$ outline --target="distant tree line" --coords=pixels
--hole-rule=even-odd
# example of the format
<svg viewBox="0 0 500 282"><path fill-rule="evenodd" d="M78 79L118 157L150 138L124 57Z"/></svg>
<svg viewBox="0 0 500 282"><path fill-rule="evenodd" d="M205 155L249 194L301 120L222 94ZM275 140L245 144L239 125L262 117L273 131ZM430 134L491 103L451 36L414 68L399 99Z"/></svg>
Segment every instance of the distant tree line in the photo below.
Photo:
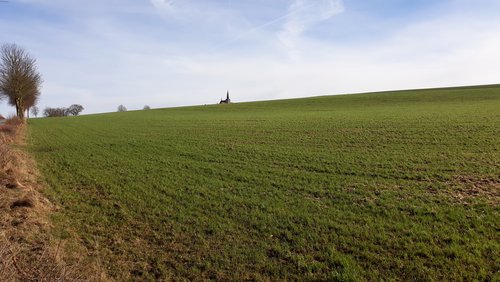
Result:
<svg viewBox="0 0 500 282"><path fill-rule="evenodd" d="M121 104L121 105L118 106L117 109L118 112L126 112L128 110L125 106ZM143 108L143 110L149 110L152 108L148 105L145 105Z"/></svg>
<svg viewBox="0 0 500 282"><path fill-rule="evenodd" d="M78 116L84 109L85 108L81 105L77 104L74 104L67 108L63 107L55 108L52 108L48 107L44 109L43 114L46 117L65 117L70 115L74 116Z"/></svg>

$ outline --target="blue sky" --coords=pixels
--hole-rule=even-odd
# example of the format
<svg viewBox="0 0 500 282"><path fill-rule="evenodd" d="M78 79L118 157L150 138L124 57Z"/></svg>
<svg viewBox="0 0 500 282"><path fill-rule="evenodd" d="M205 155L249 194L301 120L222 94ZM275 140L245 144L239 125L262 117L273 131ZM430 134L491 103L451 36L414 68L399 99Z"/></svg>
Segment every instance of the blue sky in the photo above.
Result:
<svg viewBox="0 0 500 282"><path fill-rule="evenodd" d="M15 43L25 48L36 58L44 80L39 108L66 106L76 103L84 105L86 113L115 111L120 103L130 109L140 109L147 104L154 108L217 103L229 88L233 101L250 101L397 89L500 83L500 1L493 0L279 0L88 0L12 0L0 4L0 43ZM6 115L15 111L4 101L0 101L0 114Z"/></svg>

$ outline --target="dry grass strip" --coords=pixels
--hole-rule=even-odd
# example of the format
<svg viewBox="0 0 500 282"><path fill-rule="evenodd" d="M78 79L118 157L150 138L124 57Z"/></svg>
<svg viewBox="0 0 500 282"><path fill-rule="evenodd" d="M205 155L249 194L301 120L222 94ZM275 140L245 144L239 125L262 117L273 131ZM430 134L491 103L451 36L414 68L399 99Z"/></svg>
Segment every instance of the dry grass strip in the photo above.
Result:
<svg viewBox="0 0 500 282"><path fill-rule="evenodd" d="M48 216L57 209L39 192L42 186L38 181L38 175L35 164L27 154L15 148L18 145L23 143L25 126L19 119L11 118L4 124L0 125L0 281L109 281L94 259L90 259L83 248L73 248L70 253L61 240L56 240L50 233L51 228Z"/></svg>

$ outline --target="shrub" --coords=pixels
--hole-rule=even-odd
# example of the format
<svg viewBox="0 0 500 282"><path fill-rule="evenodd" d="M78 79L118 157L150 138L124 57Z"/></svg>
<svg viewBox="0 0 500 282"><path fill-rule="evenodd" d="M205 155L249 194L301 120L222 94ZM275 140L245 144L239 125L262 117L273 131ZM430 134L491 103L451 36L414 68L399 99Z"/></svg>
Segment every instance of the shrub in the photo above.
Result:
<svg viewBox="0 0 500 282"><path fill-rule="evenodd" d="M23 120L20 118L16 116L11 116L5 121L5 125L19 126L19 125L23 124Z"/></svg>

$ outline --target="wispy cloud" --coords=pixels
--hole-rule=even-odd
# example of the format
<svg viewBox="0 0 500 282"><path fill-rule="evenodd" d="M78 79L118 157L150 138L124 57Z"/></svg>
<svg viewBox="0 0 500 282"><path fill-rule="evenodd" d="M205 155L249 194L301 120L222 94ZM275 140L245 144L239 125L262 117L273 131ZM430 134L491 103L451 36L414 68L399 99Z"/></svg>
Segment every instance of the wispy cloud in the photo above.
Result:
<svg viewBox="0 0 500 282"><path fill-rule="evenodd" d="M159 15L168 20L172 20L186 24L200 24L197 28L205 28L208 24L212 27L219 27L224 25L228 20L235 21L239 15L238 10L233 10L224 5L220 5L217 1L207 1L185 0L150 0L152 5L156 10Z"/></svg>
<svg viewBox="0 0 500 282"><path fill-rule="evenodd" d="M288 13L286 16L286 21L283 26L283 29L279 32L278 36L280 40L285 46L290 57L295 60L299 58L298 42L300 38L307 29L314 25L327 20L338 14L343 12L344 8L342 0L295 0L288 6Z"/></svg>
<svg viewBox="0 0 500 282"><path fill-rule="evenodd" d="M175 14L176 11L179 15L179 9L182 9L182 2L180 3L181 5L179 5L178 1L174 0L151 0L152 5L161 13L168 16L180 16Z"/></svg>

